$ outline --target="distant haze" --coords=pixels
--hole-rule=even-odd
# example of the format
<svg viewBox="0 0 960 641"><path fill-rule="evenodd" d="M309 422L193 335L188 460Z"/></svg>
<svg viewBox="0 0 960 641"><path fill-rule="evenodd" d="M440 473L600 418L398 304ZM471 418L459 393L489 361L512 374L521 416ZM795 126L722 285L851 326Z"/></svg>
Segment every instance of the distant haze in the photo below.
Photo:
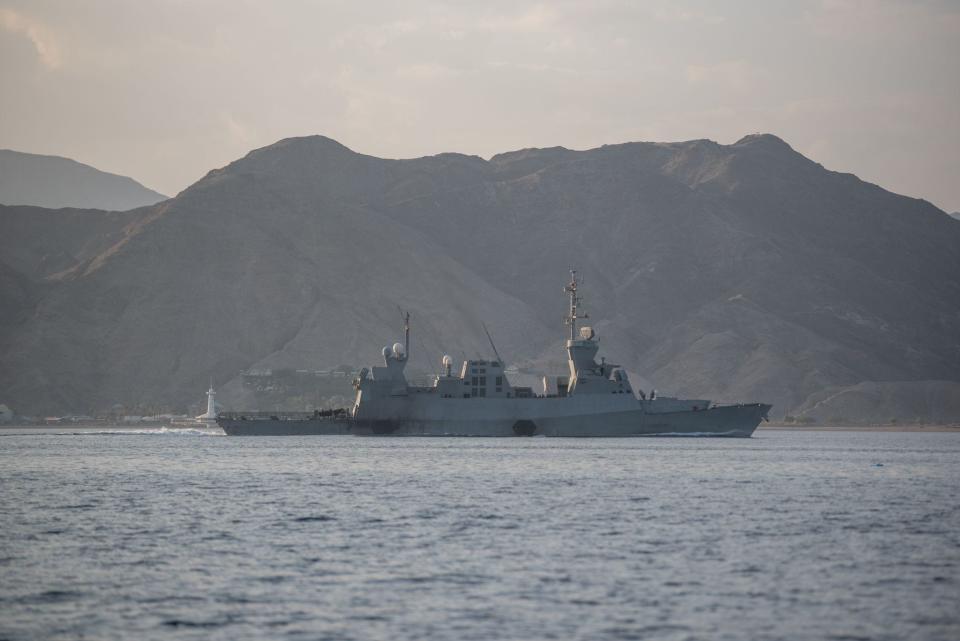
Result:
<svg viewBox="0 0 960 641"><path fill-rule="evenodd" d="M0 203L10 205L31 205L49 208L76 207L122 211L152 204L167 199L164 195L148 189L128 177L102 172L92 167L64 158L23 153L0 149Z"/></svg>
<svg viewBox="0 0 960 641"><path fill-rule="evenodd" d="M952 211L960 209L960 5L949 2L910 3L830 0L822 2L548 2L344 2L286 3L215 1L197 3L107 1L92 3L0 0L0 147L70 157L108 171L132 176L154 189L171 195L249 150L289 136L322 132L361 152L388 157L412 157L452 150L484 156L507 149L560 145L578 149L627 140L676 140L710 138L729 144L751 130L775 132L814 160Z"/></svg>

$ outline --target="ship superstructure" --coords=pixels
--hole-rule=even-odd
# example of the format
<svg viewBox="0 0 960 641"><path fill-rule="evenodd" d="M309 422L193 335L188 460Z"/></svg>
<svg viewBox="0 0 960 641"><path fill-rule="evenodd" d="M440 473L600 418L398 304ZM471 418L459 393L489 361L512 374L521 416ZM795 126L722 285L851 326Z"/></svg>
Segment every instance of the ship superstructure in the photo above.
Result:
<svg viewBox="0 0 960 641"><path fill-rule="evenodd" d="M217 421L228 434L307 433L412 436L502 436L617 437L665 435L749 437L772 407L763 403L715 405L708 399L676 399L636 394L623 367L597 359L599 344L594 328L577 322L589 318L583 311L576 272L571 272L571 279L564 289L570 301L566 322L570 333L565 343L569 374L543 378L543 390L511 385L499 354L494 360L465 360L456 372L451 358L443 355L441 374L435 376L429 386L410 385L404 373L410 354L410 315L404 315L404 341L382 349L383 365L362 369L354 381L355 399L352 407L342 413L288 420L278 416L267 418L225 414Z"/></svg>

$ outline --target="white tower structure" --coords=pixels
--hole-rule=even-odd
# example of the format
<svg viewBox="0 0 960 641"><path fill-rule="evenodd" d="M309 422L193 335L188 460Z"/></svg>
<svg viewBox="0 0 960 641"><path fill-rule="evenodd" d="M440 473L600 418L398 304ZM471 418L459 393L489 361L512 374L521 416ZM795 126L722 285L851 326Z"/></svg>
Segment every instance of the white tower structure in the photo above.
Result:
<svg viewBox="0 0 960 641"><path fill-rule="evenodd" d="M207 392L207 406L206 413L195 418L200 422L209 423L215 422L217 414L215 407L215 392L211 379L210 387Z"/></svg>

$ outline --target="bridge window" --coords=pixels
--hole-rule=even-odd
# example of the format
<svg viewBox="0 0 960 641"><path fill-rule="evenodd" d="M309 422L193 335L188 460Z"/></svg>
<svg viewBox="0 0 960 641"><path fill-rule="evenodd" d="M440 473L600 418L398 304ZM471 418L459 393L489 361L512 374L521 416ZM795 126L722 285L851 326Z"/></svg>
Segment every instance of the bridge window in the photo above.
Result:
<svg viewBox="0 0 960 641"><path fill-rule="evenodd" d="M481 376L479 380L479 385L482 386L486 386L486 378L485 376Z"/></svg>
<svg viewBox="0 0 960 641"><path fill-rule="evenodd" d="M498 386L502 386L503 382L503 377L501 376L497 376L495 380L495 384Z"/></svg>

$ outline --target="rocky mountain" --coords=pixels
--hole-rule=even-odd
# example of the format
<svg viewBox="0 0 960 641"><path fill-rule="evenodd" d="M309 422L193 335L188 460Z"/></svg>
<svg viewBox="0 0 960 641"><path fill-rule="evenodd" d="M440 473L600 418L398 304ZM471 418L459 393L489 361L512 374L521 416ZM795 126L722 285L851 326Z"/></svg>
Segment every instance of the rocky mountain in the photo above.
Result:
<svg viewBox="0 0 960 641"><path fill-rule="evenodd" d="M0 150L0 203L8 205L31 205L48 208L92 208L121 211L154 204L167 199L164 195L147 188L129 177L104 172L87 165L62 157L32 154L8 150Z"/></svg>
<svg viewBox="0 0 960 641"><path fill-rule="evenodd" d="M909 423L956 423L960 414L960 382L945 381L876 382L869 381L850 386L827 388L811 396L796 412L799 416L812 418L817 424L844 425L852 423L881 424L904 422Z"/></svg>
<svg viewBox="0 0 960 641"><path fill-rule="evenodd" d="M377 362L381 347L399 337L399 306L414 312L413 366L430 371L444 351L457 357L490 352L480 324L485 320L508 362L562 372L562 287L572 266L582 273L587 304L607 357L642 375L641 386L667 393L774 402L776 417L813 407L826 391L877 381L887 395L923 380L960 381L960 226L928 202L898 196L848 174L831 172L799 154L773 135L753 135L727 146L704 140L675 143L631 143L588 150L526 149L485 159L457 154L391 161L356 153L321 136L282 140L211 173L174 199L123 215L69 210L57 216L21 208L0 208L3 243L2 296L17 311L5 318L0 341L0 400L22 412L95 411L116 402L178 408L198 400L210 375L236 399L237 377L242 369L274 367L315 368ZM89 220L89 234L62 231L71 241L54 241L58 232Z"/></svg>

